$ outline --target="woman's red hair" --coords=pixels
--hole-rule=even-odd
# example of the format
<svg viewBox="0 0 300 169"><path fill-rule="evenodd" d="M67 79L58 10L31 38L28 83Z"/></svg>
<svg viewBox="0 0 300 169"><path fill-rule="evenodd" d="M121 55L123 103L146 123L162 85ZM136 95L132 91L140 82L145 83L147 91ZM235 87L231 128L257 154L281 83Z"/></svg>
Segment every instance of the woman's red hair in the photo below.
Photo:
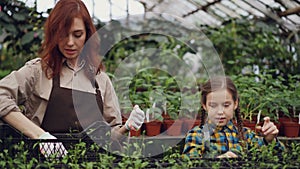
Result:
<svg viewBox="0 0 300 169"><path fill-rule="evenodd" d="M93 41L88 43L90 45L85 45L79 59L83 59L86 61L85 68L86 75L93 81L95 74L99 73L100 69L100 61L98 55L98 51L94 51L99 48L99 39L97 35L92 35L97 31L93 23L89 13L84 3L80 0L59 0L58 2L52 10L44 25L44 40L42 44L41 49L39 54L42 59L42 66L43 70L48 78L51 78L55 76L60 74L62 67L63 54L59 51L58 44L59 40L67 35L73 22L73 18L80 18L83 20L86 30L86 40Z"/></svg>

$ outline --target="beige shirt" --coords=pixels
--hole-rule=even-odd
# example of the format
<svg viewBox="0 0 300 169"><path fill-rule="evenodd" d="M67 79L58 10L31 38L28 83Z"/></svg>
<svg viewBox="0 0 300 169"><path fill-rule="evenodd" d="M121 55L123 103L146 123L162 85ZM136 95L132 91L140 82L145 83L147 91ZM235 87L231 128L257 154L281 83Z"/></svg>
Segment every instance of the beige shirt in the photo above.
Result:
<svg viewBox="0 0 300 169"><path fill-rule="evenodd" d="M23 67L16 71L14 71L4 78L0 80L0 118L12 111L22 111L23 114L39 126L41 125L45 113L52 88L52 79L47 78L41 67L41 58L36 58L26 63ZM96 76L96 81L98 82L102 97L104 111L103 116L107 122L111 125L122 124L121 115L118 100L110 79L109 78L106 73L102 72ZM84 63L82 63L80 67L76 70L71 69L68 64L64 64L60 80L60 86L62 87L75 89L87 92L95 93L95 89L89 79L85 76L82 68Z"/></svg>

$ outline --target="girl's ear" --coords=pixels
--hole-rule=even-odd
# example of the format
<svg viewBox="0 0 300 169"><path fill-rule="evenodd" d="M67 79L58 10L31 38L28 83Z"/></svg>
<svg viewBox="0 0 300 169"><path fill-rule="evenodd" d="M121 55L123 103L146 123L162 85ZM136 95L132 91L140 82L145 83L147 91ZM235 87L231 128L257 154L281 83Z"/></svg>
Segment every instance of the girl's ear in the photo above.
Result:
<svg viewBox="0 0 300 169"><path fill-rule="evenodd" d="M234 110L236 110L239 104L239 100L236 100L234 103Z"/></svg>
<svg viewBox="0 0 300 169"><path fill-rule="evenodd" d="M202 103L203 110L204 109L207 113L207 110L206 105Z"/></svg>

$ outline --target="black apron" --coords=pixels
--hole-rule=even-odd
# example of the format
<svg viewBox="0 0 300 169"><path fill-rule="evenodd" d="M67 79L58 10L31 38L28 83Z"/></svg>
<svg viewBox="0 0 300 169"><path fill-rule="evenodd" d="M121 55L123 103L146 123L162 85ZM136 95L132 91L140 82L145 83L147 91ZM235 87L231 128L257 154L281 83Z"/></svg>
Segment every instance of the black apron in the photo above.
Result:
<svg viewBox="0 0 300 169"><path fill-rule="evenodd" d="M53 133L77 133L82 131L93 123L97 121L103 121L103 116L102 118L103 110L103 103L100 90L98 85L95 80L96 94L70 89L60 87L60 77L56 75L53 79L53 85L51 93L43 120L41 126L44 130Z"/></svg>

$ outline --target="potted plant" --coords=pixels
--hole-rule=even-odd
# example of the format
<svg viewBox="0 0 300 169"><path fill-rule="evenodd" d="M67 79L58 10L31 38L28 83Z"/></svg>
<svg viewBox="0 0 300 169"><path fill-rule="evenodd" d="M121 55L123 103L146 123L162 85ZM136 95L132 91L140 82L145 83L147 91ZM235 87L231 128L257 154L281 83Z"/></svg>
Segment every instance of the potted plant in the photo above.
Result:
<svg viewBox="0 0 300 169"><path fill-rule="evenodd" d="M188 131L196 126L199 126L200 124L200 116L198 116L201 107L200 98L200 93L197 91L193 89L187 89L183 92L182 97L182 104L180 108L180 113L179 111L180 118L183 122L182 127L182 131L183 133L187 133Z"/></svg>
<svg viewBox="0 0 300 169"><path fill-rule="evenodd" d="M285 119L281 117L280 118L280 114L288 114L287 103L286 99L288 98L289 92L285 90L279 89L274 89L270 88L264 95L265 104L263 110L263 116L268 116L276 126L279 131L279 135L284 135L283 132L283 123L282 119Z"/></svg>
<svg viewBox="0 0 300 169"><path fill-rule="evenodd" d="M300 111L298 111L300 106L300 101L299 103L300 97L300 91L299 84L298 82L300 77L297 75L293 76L289 76L289 86L287 90L284 90L284 94L282 94L282 98L286 103L286 109L284 113L285 117L281 117L281 121L282 125L281 130L282 128L282 134L288 137L297 137L299 134L300 121L299 118Z"/></svg>
<svg viewBox="0 0 300 169"><path fill-rule="evenodd" d="M239 76L233 77L239 93L240 99L239 105L241 113L243 119L243 123L245 127L248 127L254 130L257 122L257 117L258 113L263 105L262 101L261 103L261 99L262 99L260 94L262 86L260 82L255 78L256 76L252 74L250 74L246 76Z"/></svg>
<svg viewBox="0 0 300 169"><path fill-rule="evenodd" d="M154 106L149 109L147 109L146 114L146 122L144 123L145 125L146 135L149 136L155 136L160 134L161 130L161 125L163 121L162 112L163 111L159 108Z"/></svg>
<svg viewBox="0 0 300 169"><path fill-rule="evenodd" d="M265 92L262 96L264 103L264 113L263 111L264 116L269 116L275 124L279 130L279 135L291 137L295 137L298 136L299 127L298 122L298 118L295 118L296 115L292 108L298 104L299 106L299 98L297 99L297 90L296 88L292 89L295 83L289 80L289 85L284 85L285 79L281 77L273 78L271 74L266 74L261 78L264 78Z"/></svg>
<svg viewBox="0 0 300 169"><path fill-rule="evenodd" d="M172 98L167 102L166 107L167 116L165 116L164 121L163 120L165 130L167 135L176 136L181 135L181 130L183 121L180 119L179 118L179 112L180 102L181 104L179 97L176 97L181 93L177 92L173 93L173 94L174 95L168 96Z"/></svg>

